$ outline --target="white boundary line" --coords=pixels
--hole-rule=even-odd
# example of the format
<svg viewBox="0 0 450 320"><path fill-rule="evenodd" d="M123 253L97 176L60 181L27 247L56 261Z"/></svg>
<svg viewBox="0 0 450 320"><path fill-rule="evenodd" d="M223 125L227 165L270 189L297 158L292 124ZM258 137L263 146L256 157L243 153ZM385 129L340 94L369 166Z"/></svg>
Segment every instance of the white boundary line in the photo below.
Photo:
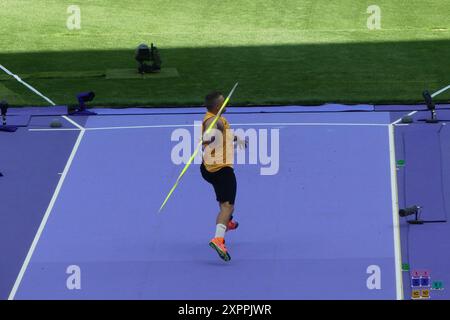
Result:
<svg viewBox="0 0 450 320"><path fill-rule="evenodd" d="M71 119L67 116L62 116L62 118L66 120L70 123L76 127L81 130L84 130L85 128L78 124L78 123Z"/></svg>
<svg viewBox="0 0 450 320"><path fill-rule="evenodd" d="M30 85L26 82L21 79L18 75L14 74L2 65L0 63L0 69L1 69L6 73L14 78L20 83L22 84L34 93L36 94L54 106L56 105L53 101L41 93L36 89Z"/></svg>
<svg viewBox="0 0 450 320"><path fill-rule="evenodd" d="M79 125L75 122L67 118L67 120L72 123L79 128L80 132L71 153L62 173L54 193L52 197L36 234L23 264L12 289L9 295L8 300L13 300L19 288L25 273L27 269L37 245L47 223L49 217L52 211L62 187L62 186L70 168L79 147L83 137L85 133L85 129Z"/></svg>
<svg viewBox="0 0 450 320"><path fill-rule="evenodd" d="M394 129L394 123L389 126L389 141L391 180L392 205L393 223L394 250L395 260L396 293L397 300L404 300L404 295L402 269L401 247L399 214L398 191L397 179L396 164L395 146Z"/></svg>
<svg viewBox="0 0 450 320"><path fill-rule="evenodd" d="M233 126L253 126L251 125L260 126L387 126L390 124L370 123L311 123L306 122L302 123L234 123Z"/></svg>
<svg viewBox="0 0 450 320"><path fill-rule="evenodd" d="M411 112L408 114L404 116L403 116L394 122L390 124L395 125L396 125L400 123L402 121L403 117L408 116L412 116L418 112L419 111L414 111L412 112Z"/></svg>
<svg viewBox="0 0 450 320"><path fill-rule="evenodd" d="M446 87L441 89L436 92L432 94L431 95L432 99L433 98L442 93L450 89L450 85Z"/></svg>
<svg viewBox="0 0 450 320"><path fill-rule="evenodd" d="M113 130L132 129L160 128L195 127L199 125L187 124L179 124L157 125L130 126L106 127L88 128L84 128L77 124L68 117L64 116L64 118L74 124L79 129L71 128L57 128L53 129L49 128L37 129L29 129L29 131L37 132L42 131L72 131L82 129L86 131ZM232 126L389 126L389 123L384 124L376 123L236 123Z"/></svg>
<svg viewBox="0 0 450 320"><path fill-rule="evenodd" d="M110 127L104 127L90 128L86 128L86 130L91 131L106 130L110 130L131 129L136 129L157 128L167 128L188 127L194 127L197 125L187 124L171 124L167 125L150 125L134 126L130 126Z"/></svg>
<svg viewBox="0 0 450 320"><path fill-rule="evenodd" d="M33 132L44 132L61 131L80 131L80 129L76 128L60 128L56 129L56 128L54 129L28 129L28 131Z"/></svg>

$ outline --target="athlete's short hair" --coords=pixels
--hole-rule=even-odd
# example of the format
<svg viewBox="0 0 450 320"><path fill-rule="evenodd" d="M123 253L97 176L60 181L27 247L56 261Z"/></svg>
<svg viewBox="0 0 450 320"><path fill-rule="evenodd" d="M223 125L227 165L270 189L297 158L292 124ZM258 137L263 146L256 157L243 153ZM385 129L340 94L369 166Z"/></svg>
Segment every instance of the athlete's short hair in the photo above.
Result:
<svg viewBox="0 0 450 320"><path fill-rule="evenodd" d="M222 93L218 91L215 91L211 92L205 96L205 105L209 112L210 111L217 105L218 100L222 95Z"/></svg>

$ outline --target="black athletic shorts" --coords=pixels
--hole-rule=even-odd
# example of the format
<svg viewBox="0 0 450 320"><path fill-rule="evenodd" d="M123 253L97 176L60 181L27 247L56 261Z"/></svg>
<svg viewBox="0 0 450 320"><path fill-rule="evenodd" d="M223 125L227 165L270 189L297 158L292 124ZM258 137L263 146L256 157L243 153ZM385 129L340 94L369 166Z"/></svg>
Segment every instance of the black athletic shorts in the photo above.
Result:
<svg viewBox="0 0 450 320"><path fill-rule="evenodd" d="M216 172L208 172L202 162L201 169L201 173L203 178L213 186L216 196L216 200L221 203L228 202L234 206L236 196L237 186L236 178L232 167L225 167L221 169Z"/></svg>

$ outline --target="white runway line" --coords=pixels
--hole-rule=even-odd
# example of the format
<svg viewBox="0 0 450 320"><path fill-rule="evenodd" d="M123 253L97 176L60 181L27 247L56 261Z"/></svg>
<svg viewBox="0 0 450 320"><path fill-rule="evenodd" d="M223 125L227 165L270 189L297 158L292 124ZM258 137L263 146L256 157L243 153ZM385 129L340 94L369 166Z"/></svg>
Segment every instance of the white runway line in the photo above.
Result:
<svg viewBox="0 0 450 320"><path fill-rule="evenodd" d="M62 116L62 118L66 120L70 123L76 127L81 130L84 130L85 128L78 124L78 123L71 119L67 116Z"/></svg>
<svg viewBox="0 0 450 320"><path fill-rule="evenodd" d="M52 128L54 129L46 128L47 129L41 128L43 129L28 129L28 131L33 132L40 132L63 131L80 131L80 129L76 128Z"/></svg>
<svg viewBox="0 0 450 320"><path fill-rule="evenodd" d="M394 123L389 126L389 143L390 155L391 185L392 203L393 225L393 232L395 264L396 290L396 296L397 300L403 300L404 298L402 270L401 243L400 234L399 208L398 197L397 172L395 148Z"/></svg>
<svg viewBox="0 0 450 320"><path fill-rule="evenodd" d="M388 122L384 124L378 123L234 123L233 126L253 126L251 125L258 126L389 126Z"/></svg>
<svg viewBox="0 0 450 320"><path fill-rule="evenodd" d="M108 130L132 129L136 129L157 128L167 128L188 127L194 127L197 125L187 124L170 124L168 125L152 125L132 126L128 126L108 127L86 128L87 131Z"/></svg>
<svg viewBox="0 0 450 320"><path fill-rule="evenodd" d="M83 127L73 120L66 116L60 116L74 126L77 128L44 128L28 129L28 131L33 132L40 132L59 131L77 131L85 129L84 127Z"/></svg>
<svg viewBox="0 0 450 320"><path fill-rule="evenodd" d="M236 123L232 125L235 127L240 126L389 126L389 123L381 124L383 123ZM78 125L77 126L78 128L82 128L86 131L114 130L138 129L163 128L171 128L194 127L199 127L198 125L188 124L170 124L166 125L153 125L131 126L104 127L84 128ZM39 132L40 131L69 131L80 130L73 128L47 128L43 129L29 129L29 131Z"/></svg>

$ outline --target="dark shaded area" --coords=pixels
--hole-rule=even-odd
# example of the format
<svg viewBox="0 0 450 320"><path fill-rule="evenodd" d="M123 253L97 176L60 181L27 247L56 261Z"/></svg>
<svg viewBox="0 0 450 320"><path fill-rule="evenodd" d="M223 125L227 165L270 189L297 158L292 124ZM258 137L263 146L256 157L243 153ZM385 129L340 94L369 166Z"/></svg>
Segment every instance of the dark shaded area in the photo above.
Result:
<svg viewBox="0 0 450 320"><path fill-rule="evenodd" d="M414 205L422 206L421 215L421 220L432 221L448 220L448 209L450 198L448 190L450 186L450 167L449 163L450 155L450 130L441 124L428 124L418 121L429 116L427 112L420 112L414 115L415 124L396 128L396 154L397 160L405 160L404 166L398 166L397 176L399 191L399 208L405 208ZM410 270L430 270L432 281L443 281L446 285L450 280L449 273L450 261L445 253L449 251L450 243L450 226L449 222L441 223L432 223L420 225L410 225L405 221L414 219L412 216L405 218L400 218L400 228L402 251L402 262L410 264ZM405 292L405 299L411 299L410 272L404 272L403 277ZM431 293L431 299L449 299L446 291L433 291ZM443 118L450 119L450 112L446 110L437 113Z"/></svg>
<svg viewBox="0 0 450 320"><path fill-rule="evenodd" d="M0 180L0 300L7 299L17 277L46 210L60 178L58 173L62 172L78 135L78 131L67 131L56 134L51 132L42 132L30 133L27 128L20 128L17 132L12 134L0 132L0 151L1 155L0 170L4 175ZM49 128L49 123L55 118L51 117L36 117L31 120L31 127L36 128L42 127ZM71 124L64 122L63 127L72 128Z"/></svg>
<svg viewBox="0 0 450 320"><path fill-rule="evenodd" d="M59 104L76 104L75 93L93 89L97 95L93 105L102 106L131 106L200 105L206 92L215 89L226 91L237 81L241 83L231 103L239 105L292 104L319 104L327 102L348 103L415 103L423 101L421 94L424 89L437 90L450 82L450 40L436 41L325 44L239 47L187 48L160 49L164 67L176 67L180 74L179 78L137 80L107 80L100 78L29 79L30 83ZM0 54L1 63L15 73L22 74L67 70L67 72L88 71L137 67L134 57L134 47L128 50L49 52ZM14 81L1 81L3 85L21 95L28 104L46 105L44 101L33 95L24 87ZM445 95L441 95L437 101L445 102ZM21 105L11 100L11 105Z"/></svg>

